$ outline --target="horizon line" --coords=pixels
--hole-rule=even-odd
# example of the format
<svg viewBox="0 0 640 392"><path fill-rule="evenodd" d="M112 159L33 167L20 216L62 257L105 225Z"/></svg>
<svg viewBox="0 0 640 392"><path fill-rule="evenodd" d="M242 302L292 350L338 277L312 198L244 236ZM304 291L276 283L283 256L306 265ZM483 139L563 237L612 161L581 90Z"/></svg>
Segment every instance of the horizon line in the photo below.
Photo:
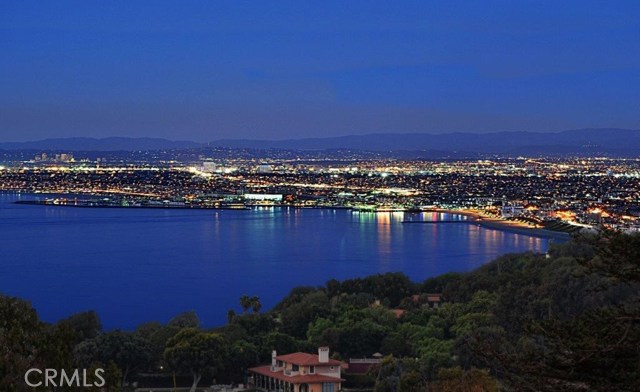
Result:
<svg viewBox="0 0 640 392"><path fill-rule="evenodd" d="M272 142L323 139L334 139L352 137L360 137L380 135L431 135L435 136L463 134L486 135L504 133L526 133L539 134L543 133L556 134L571 131L598 131L596 130L608 131L613 130L638 132L640 129L611 127L592 127L590 128L577 128L546 131L524 130L506 130L484 131L465 131L443 132L386 132L356 133L328 136L316 136L277 138L272 139L264 138L252 138L248 137L228 138L222 138L206 140L182 139L174 139L162 136L128 136L114 135L101 137L89 136L56 136L37 139L19 140L1 140L0 144L11 143L29 143L56 140L83 139L101 141L111 139L123 139L140 140L144 139L155 140L160 140L174 142L185 142L203 144L226 141L250 141L254 142L261 141Z"/></svg>

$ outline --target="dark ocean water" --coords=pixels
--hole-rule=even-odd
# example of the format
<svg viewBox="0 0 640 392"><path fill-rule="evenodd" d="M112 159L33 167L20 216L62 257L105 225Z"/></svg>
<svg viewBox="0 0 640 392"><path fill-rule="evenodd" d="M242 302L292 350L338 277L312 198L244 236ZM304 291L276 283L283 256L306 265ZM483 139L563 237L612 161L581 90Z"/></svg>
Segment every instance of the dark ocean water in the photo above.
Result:
<svg viewBox="0 0 640 392"><path fill-rule="evenodd" d="M334 210L261 208L248 211L221 210L102 209L19 205L11 203L19 199L32 199L36 196L0 193L0 292L30 300L43 320L55 321L79 311L92 309L98 312L105 328L132 328L143 322L154 320L164 322L180 312L195 309L205 326L224 324L228 309L239 309L238 298L243 294L260 296L264 309L270 308L295 286L322 284L332 278L342 279L392 271L401 271L417 281L451 271L469 271L502 254L523 251L546 251L548 240L484 228L469 223L403 224L406 219L465 219L445 214L360 213L343 210Z"/></svg>

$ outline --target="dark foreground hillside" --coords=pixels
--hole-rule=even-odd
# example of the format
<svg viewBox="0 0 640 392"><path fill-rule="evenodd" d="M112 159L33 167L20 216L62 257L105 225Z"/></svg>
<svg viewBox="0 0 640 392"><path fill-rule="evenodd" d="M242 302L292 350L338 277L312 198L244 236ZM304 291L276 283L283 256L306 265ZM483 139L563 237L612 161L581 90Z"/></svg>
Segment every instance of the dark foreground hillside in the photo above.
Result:
<svg viewBox="0 0 640 392"><path fill-rule="evenodd" d="M378 352L385 357L364 375L347 375L344 388L361 387L382 391L640 391L640 235L605 233L598 236L576 238L568 243L554 245L547 255L524 253L504 256L468 274L451 273L416 284L400 273L380 275L340 282L332 280L322 287L297 287L273 309L262 313L259 297L243 296L238 311L229 310L227 326L203 329L194 313L181 314L166 324L149 322L132 331L103 331L95 312L80 313L52 325L41 322L31 306L20 299L0 296L0 391L39 390L26 387L23 377L27 368L105 368L106 386L76 389L118 391L134 387L172 387L175 383L186 387L219 383L244 383L247 368L269 361L272 349L281 353L316 350L317 346L329 346L334 357L342 359L369 357Z"/></svg>

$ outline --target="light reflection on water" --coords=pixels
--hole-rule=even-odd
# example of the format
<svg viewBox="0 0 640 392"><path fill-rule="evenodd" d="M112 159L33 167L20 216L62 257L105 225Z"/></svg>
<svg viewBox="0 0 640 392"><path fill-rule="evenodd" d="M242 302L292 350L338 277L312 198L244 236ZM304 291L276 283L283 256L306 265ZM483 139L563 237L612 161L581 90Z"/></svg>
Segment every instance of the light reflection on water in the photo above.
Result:
<svg viewBox="0 0 640 392"><path fill-rule="evenodd" d="M548 240L483 228L468 222L433 224L405 224L404 220L450 220L467 218L449 214L360 213L343 210L261 208L249 211L121 209L99 209L16 205L11 203L17 195L0 194L0 292L29 299L45 320L53 321L81 310L94 309L98 311L106 327L130 328L142 322L152 320L165 321L179 312L195 309L206 326L224 323L227 309L238 308L238 299L242 294L259 295L266 309L271 307L293 287L300 285L319 285L332 278L342 279L390 271L402 271L416 281L447 272L471 270L501 254L520 251L546 251Z"/></svg>

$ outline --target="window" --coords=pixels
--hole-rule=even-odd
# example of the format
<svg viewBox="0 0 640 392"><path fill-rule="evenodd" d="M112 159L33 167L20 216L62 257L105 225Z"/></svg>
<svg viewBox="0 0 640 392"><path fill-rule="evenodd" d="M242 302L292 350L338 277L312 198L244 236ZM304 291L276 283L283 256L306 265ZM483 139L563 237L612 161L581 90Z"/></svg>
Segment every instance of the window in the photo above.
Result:
<svg viewBox="0 0 640 392"><path fill-rule="evenodd" d="M299 366L295 364L293 364L292 367L292 371L299 371Z"/></svg>
<svg viewBox="0 0 640 392"><path fill-rule="evenodd" d="M309 374L314 374L315 372L315 366L310 366L309 369Z"/></svg>
<svg viewBox="0 0 640 392"><path fill-rule="evenodd" d="M322 386L322 392L335 392L335 384L333 383L323 383Z"/></svg>

